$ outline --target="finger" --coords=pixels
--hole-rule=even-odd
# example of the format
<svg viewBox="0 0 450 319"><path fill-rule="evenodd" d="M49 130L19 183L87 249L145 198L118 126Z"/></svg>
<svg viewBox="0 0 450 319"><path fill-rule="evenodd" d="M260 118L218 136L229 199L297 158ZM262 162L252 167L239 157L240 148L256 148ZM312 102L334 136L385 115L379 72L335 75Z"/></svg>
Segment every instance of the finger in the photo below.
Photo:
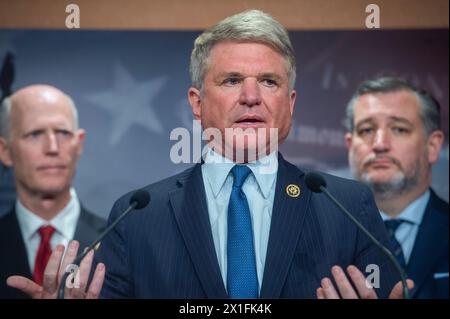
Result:
<svg viewBox="0 0 450 319"><path fill-rule="evenodd" d="M338 289L340 294L343 299L357 299L358 297L355 291L341 267L337 266L333 266L332 269L332 273Z"/></svg>
<svg viewBox="0 0 450 319"><path fill-rule="evenodd" d="M319 287L321 288L317 288L316 293L317 299L325 299L325 295L323 291L323 288Z"/></svg>
<svg viewBox="0 0 450 319"><path fill-rule="evenodd" d="M399 281L394 287L391 292L389 296L389 299L402 299L404 298L403 293L403 285L401 281ZM414 283L412 280L408 279L406 280L408 288L410 291L413 287L414 289Z"/></svg>
<svg viewBox="0 0 450 319"><path fill-rule="evenodd" d="M66 286L65 297L73 299L84 299L86 295L86 291L87 283L89 279L90 271L92 264L94 253L92 249L82 260L78 269L74 273L70 275L73 281L73 285L69 286Z"/></svg>
<svg viewBox="0 0 450 319"><path fill-rule="evenodd" d="M99 297L103 284L105 276L106 269L104 264L103 263L99 263L96 268L94 275L94 276L88 290L86 297L86 299L96 299Z"/></svg>
<svg viewBox="0 0 450 319"><path fill-rule="evenodd" d="M89 277L93 260L94 252L92 249L83 259L81 263L80 262L79 273L79 285L80 283L79 289L83 291L84 293L86 290L87 284Z"/></svg>
<svg viewBox="0 0 450 319"><path fill-rule="evenodd" d="M59 282L62 278L62 277L66 271L68 265L72 264L77 255L78 250L79 246L79 242L75 240L72 240L69 244L68 248L62 262L59 272Z"/></svg>
<svg viewBox="0 0 450 319"><path fill-rule="evenodd" d="M340 297L333 285L333 284L329 278L326 278L322 279L321 283L323 294L325 299L340 299Z"/></svg>
<svg viewBox="0 0 450 319"><path fill-rule="evenodd" d="M48 293L51 294L55 292L57 285L58 281L58 275L59 269L64 252L65 249L63 245L57 245L55 249L52 253L50 257L44 272L43 279L43 290Z"/></svg>
<svg viewBox="0 0 450 319"><path fill-rule="evenodd" d="M20 290L29 296L34 299L38 298L42 295L43 289L43 287L42 287L31 280L25 277L19 276L11 276L7 278L7 285L13 288L19 289Z"/></svg>
<svg viewBox="0 0 450 319"><path fill-rule="evenodd" d="M375 291L366 280L365 276L362 274L358 268L352 265L348 267L347 266L347 271L352 281L358 292L360 298L363 299L377 299L377 296Z"/></svg>

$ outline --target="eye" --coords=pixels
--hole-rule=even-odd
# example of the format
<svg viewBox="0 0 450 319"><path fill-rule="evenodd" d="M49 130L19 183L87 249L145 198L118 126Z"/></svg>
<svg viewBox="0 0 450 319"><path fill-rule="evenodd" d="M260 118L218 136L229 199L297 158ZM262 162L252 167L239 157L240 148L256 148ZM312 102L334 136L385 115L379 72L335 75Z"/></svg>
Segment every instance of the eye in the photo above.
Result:
<svg viewBox="0 0 450 319"><path fill-rule="evenodd" d="M241 81L241 79L237 77L228 77L230 78L226 78L222 83L223 85L230 86L234 86L240 83Z"/></svg>
<svg viewBox="0 0 450 319"><path fill-rule="evenodd" d="M71 131L63 129L59 129L61 130L57 130L56 133L60 135L66 136L70 136L74 134Z"/></svg>
<svg viewBox="0 0 450 319"><path fill-rule="evenodd" d="M266 78L261 81L263 85L267 86L268 87L273 87L277 86L277 82L275 80L268 78Z"/></svg>
<svg viewBox="0 0 450 319"><path fill-rule="evenodd" d="M33 131L32 131L26 134L25 137L26 138L36 139L40 137L45 132L42 130L35 130Z"/></svg>
<svg viewBox="0 0 450 319"><path fill-rule="evenodd" d="M366 136L372 133L373 133L374 129L370 127L366 127L364 128L364 127L357 130L357 134L360 136Z"/></svg>
<svg viewBox="0 0 450 319"><path fill-rule="evenodd" d="M392 129L393 133L398 134L405 134L409 133L409 129L402 127L393 127Z"/></svg>
<svg viewBox="0 0 450 319"><path fill-rule="evenodd" d="M73 136L73 132L70 131L65 129L59 129L55 131L57 138L67 140L65 139L69 139Z"/></svg>

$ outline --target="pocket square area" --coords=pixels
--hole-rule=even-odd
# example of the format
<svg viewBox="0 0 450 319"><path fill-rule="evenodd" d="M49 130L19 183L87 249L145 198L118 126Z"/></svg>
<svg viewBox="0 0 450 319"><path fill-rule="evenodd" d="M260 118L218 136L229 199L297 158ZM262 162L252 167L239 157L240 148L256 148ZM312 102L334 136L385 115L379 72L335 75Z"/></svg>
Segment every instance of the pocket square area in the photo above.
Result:
<svg viewBox="0 0 450 319"><path fill-rule="evenodd" d="M448 272L446 273L435 273L434 275L434 279L440 279L447 278L449 277L449 273Z"/></svg>

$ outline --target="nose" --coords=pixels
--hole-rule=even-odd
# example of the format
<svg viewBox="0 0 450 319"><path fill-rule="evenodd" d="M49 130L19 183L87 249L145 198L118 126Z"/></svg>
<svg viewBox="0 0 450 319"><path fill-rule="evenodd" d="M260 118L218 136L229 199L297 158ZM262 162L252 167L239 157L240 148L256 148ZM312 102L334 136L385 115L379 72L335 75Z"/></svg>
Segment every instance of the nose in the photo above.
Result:
<svg viewBox="0 0 450 319"><path fill-rule="evenodd" d="M373 142L373 150L378 153L381 153L389 151L391 146L390 142L390 138L389 135L386 130L380 129L379 128L376 132Z"/></svg>
<svg viewBox="0 0 450 319"><path fill-rule="evenodd" d="M52 132L47 134L45 149L45 153L48 155L57 155L59 152L59 143L57 137L55 133Z"/></svg>
<svg viewBox="0 0 450 319"><path fill-rule="evenodd" d="M241 105L245 105L249 107L256 106L254 105L259 105L261 102L261 94L259 85L257 79L253 78L246 78L243 82L241 89L241 92L239 101Z"/></svg>

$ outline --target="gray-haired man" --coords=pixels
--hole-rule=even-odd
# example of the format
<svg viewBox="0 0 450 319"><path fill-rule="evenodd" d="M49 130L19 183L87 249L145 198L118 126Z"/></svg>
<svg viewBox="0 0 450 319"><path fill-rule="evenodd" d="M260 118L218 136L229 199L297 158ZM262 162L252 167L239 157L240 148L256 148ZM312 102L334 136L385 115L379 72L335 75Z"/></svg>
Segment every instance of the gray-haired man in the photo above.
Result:
<svg viewBox="0 0 450 319"><path fill-rule="evenodd" d="M344 267L353 264L364 271L369 264L378 264L382 283L376 292L382 297L388 297L397 279L394 269L373 244L331 203L318 194L312 194L305 185L305 172L286 161L277 151L277 144L282 144L289 132L295 99L295 61L293 49L286 31L276 20L261 11L251 10L226 18L199 36L195 42L191 58L192 87L188 90L188 98L195 118L201 121L204 132L212 132L204 161L177 175L146 187L152 198L150 205L141 212L129 216L103 241L97 257L99 263L90 288L68 290L70 296L95 297L102 286L105 264L107 269L101 297L112 298L313 298L329 291L317 291L322 278L330 276L332 265ZM386 233L369 189L357 183L326 175L328 187L377 238L387 243ZM9 279L9 284L26 288L27 292L35 297L54 296L56 277L42 290L34 283L15 277ZM130 193L117 200L109 219L114 220L129 203ZM51 259L57 271L62 251L58 251ZM75 255L77 246L68 247L70 256ZM81 268L90 268L89 261L82 263ZM398 295L401 290L397 285L392 296ZM333 267L333 273L340 272L340 267ZM321 282L328 288L329 278ZM63 265L74 259L66 258ZM363 282L361 289L368 289ZM226 135L231 130L234 135Z"/></svg>

